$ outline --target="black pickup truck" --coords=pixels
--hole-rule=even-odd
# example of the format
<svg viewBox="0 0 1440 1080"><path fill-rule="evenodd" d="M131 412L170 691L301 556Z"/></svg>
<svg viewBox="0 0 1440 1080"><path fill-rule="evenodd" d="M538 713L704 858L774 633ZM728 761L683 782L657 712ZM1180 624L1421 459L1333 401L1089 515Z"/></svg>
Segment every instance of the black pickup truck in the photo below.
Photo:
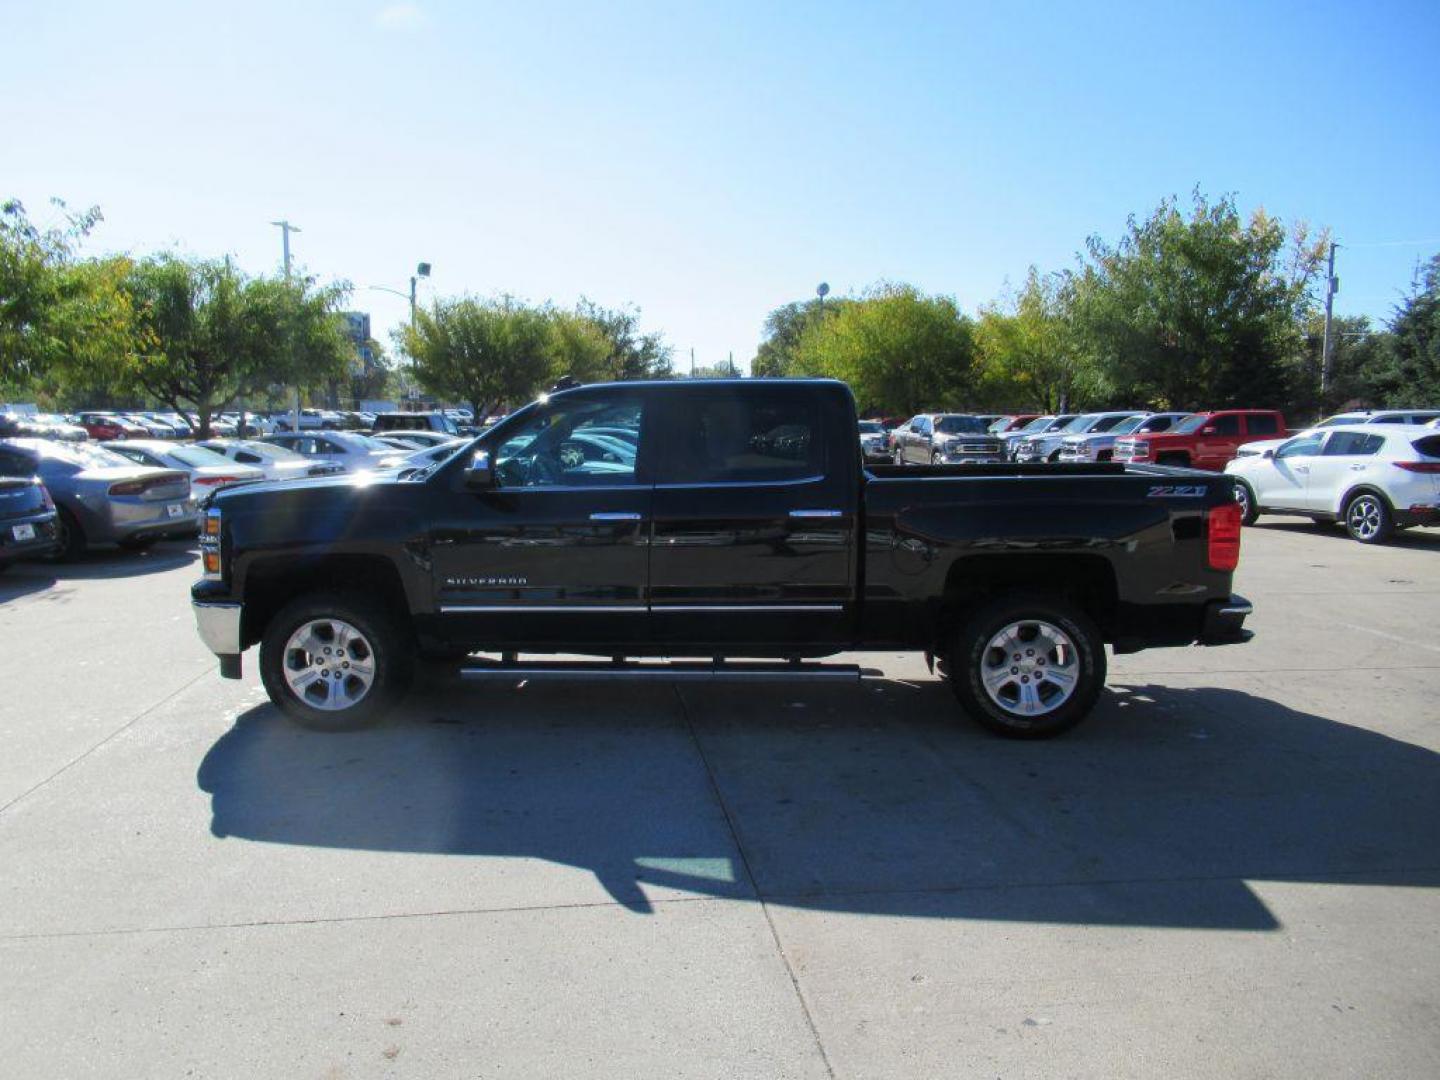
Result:
<svg viewBox="0 0 1440 1080"><path fill-rule="evenodd" d="M206 508L201 538L204 574L191 595L201 635L228 677L240 677L242 650L259 643L261 676L272 700L295 720L320 729L349 729L375 720L404 693L421 658L452 662L476 679L854 679L862 669L816 661L847 650L922 650L947 678L966 712L1002 735L1034 737L1058 734L1087 715L1104 685L1106 650L1243 642L1249 605L1229 590L1239 551L1240 520L1231 478L1171 468L1106 464L865 467L859 454L854 400L844 383L822 380L677 381L583 386L540 398L440 463L410 473L253 485L214 494ZM595 660L563 662L534 655L581 654Z"/></svg>

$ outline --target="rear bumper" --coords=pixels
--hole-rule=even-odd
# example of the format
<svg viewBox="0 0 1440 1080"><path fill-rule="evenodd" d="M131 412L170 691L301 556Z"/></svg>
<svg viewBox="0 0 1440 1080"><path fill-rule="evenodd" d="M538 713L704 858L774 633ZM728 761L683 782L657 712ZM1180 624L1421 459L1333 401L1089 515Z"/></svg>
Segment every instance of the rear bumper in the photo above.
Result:
<svg viewBox="0 0 1440 1080"><path fill-rule="evenodd" d="M0 521L0 563L52 554L57 548L56 513L51 510ZM23 531L33 530L33 537L23 540L17 538L17 528Z"/></svg>
<svg viewBox="0 0 1440 1080"><path fill-rule="evenodd" d="M1196 642L1201 645L1210 646L1244 643L1254 637L1253 632L1244 628L1244 620L1254 611L1251 603L1239 595L1232 595L1224 600L1212 601L1206 605L1200 636Z"/></svg>

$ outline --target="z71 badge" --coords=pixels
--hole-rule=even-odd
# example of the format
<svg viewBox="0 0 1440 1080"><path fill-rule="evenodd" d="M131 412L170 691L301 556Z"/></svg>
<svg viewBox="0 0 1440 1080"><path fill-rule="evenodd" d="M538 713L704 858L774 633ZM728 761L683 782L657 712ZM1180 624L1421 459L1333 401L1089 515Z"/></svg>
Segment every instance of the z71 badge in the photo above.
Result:
<svg viewBox="0 0 1440 1080"><path fill-rule="evenodd" d="M1177 497L1182 498L1204 498L1208 493L1208 488L1203 485L1156 485L1149 487L1147 496L1151 498Z"/></svg>

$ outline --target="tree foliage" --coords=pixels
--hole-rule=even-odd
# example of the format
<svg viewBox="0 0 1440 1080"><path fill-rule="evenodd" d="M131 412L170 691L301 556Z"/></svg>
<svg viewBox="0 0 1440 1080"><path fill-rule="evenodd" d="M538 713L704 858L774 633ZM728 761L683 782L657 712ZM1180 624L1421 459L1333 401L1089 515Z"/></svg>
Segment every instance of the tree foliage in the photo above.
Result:
<svg viewBox="0 0 1440 1080"><path fill-rule="evenodd" d="M1070 313L1069 281L1062 275L1042 276L1032 265L1021 289L1013 296L997 304L982 308L976 332L980 360L979 388L981 400L1000 408L1023 407L1045 412L1062 411L1103 395L1102 378L1091 359L1079 346Z"/></svg>
<svg viewBox="0 0 1440 1080"><path fill-rule="evenodd" d="M833 314L807 322L795 351L795 373L833 377L849 383L862 409L910 414L927 407L961 407L974 395L974 323L960 312L953 297L928 296L909 285L883 284L838 308Z"/></svg>
<svg viewBox="0 0 1440 1080"><path fill-rule="evenodd" d="M756 377L781 377L794 374L797 369L799 344L804 332L811 324L838 313L849 301L837 299L826 302L817 299L793 302L772 310L766 318L764 331L765 335L750 366L751 374Z"/></svg>
<svg viewBox="0 0 1440 1080"><path fill-rule="evenodd" d="M208 434L210 417L243 397L260 394L276 384L313 387L344 375L353 352L342 333L336 309L347 291L341 286L321 290L305 279L248 278L225 261L187 259L161 254L135 264L125 282L138 327L135 348L125 359L118 375L126 382L177 410L191 406L199 416L202 436Z"/></svg>
<svg viewBox="0 0 1440 1080"><path fill-rule="evenodd" d="M615 380L671 377L671 350L659 332L643 333L640 329L640 311L632 306L614 309L607 309L583 297L577 308L576 314L594 324L609 342L609 349L603 364L605 378Z"/></svg>
<svg viewBox="0 0 1440 1080"><path fill-rule="evenodd" d="M1124 237L1114 246L1092 236L1082 268L1071 277L1071 317L1080 342L1115 393L1124 400L1179 408L1284 405L1290 392L1294 362L1302 350L1301 326L1313 303L1309 290L1318 270L1325 238L1312 242L1301 227L1288 254L1284 226L1260 210L1244 222L1229 196L1211 203L1196 192L1188 217L1173 199L1164 200L1146 220L1130 217Z"/></svg>
<svg viewBox="0 0 1440 1080"><path fill-rule="evenodd" d="M124 259L77 260L76 248L102 218L98 208L72 214L59 199L51 202L63 217L63 224L44 229L31 222L22 204L13 200L0 205L0 386L56 382L64 373L79 378L94 378L99 365L129 348L133 327L128 298L121 286L129 265Z"/></svg>
<svg viewBox="0 0 1440 1080"><path fill-rule="evenodd" d="M414 322L396 331L397 344L411 359L411 370L418 383L434 395L466 402L477 417L485 415L499 403L524 401L535 395L554 375L551 322L543 311L508 299L489 301L464 297L436 300L428 310L417 310Z"/></svg>
<svg viewBox="0 0 1440 1080"><path fill-rule="evenodd" d="M1397 309L1391 321L1388 334L1371 343L1375 354L1369 378L1369 390L1384 404L1399 407L1432 404L1440 400L1440 254L1428 260L1418 272L1410 294Z"/></svg>

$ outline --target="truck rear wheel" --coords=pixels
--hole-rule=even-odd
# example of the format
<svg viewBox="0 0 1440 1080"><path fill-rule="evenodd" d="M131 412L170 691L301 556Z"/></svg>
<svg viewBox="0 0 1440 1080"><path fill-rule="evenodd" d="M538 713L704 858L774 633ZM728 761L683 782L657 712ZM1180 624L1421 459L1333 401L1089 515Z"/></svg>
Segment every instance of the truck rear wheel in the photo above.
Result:
<svg viewBox="0 0 1440 1080"><path fill-rule="evenodd" d="M1012 595L994 600L972 615L955 635L946 665L952 688L965 711L995 733L1015 739L1035 739L1055 736L1077 725L1094 707L1106 678L1106 659L1103 641L1093 622L1077 607L1065 601L1026 595Z"/></svg>
<svg viewBox="0 0 1440 1080"><path fill-rule="evenodd" d="M373 724L403 697L413 675L414 644L393 615L356 594L317 592L297 598L272 617L261 640L260 671L268 696L285 714L306 728L330 732L354 730Z"/></svg>

